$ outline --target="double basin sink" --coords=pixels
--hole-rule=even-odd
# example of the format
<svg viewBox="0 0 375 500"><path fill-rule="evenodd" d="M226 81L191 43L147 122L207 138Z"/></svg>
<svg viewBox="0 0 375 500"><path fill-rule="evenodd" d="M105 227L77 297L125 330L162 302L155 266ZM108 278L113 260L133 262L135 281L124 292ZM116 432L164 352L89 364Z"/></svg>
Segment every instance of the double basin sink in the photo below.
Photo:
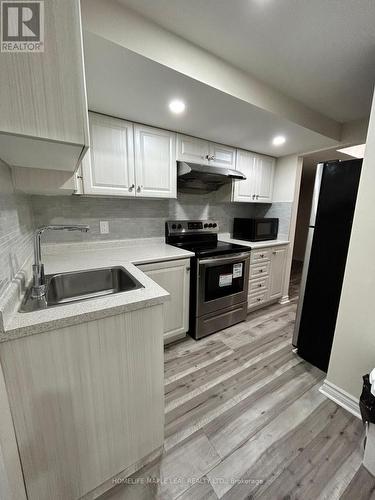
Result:
<svg viewBox="0 0 375 500"><path fill-rule="evenodd" d="M45 296L39 299L32 298L30 286L27 290L20 309L21 312L29 312L37 310L76 302L80 301L143 288L143 285L121 266L106 268L55 274L45 276L47 288Z"/></svg>

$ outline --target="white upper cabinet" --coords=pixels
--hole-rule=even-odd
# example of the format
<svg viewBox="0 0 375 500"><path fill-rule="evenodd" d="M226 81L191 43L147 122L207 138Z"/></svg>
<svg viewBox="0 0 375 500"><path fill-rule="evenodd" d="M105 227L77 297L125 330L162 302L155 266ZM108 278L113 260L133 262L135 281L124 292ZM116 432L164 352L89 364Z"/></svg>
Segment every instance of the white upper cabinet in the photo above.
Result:
<svg viewBox="0 0 375 500"><path fill-rule="evenodd" d="M265 156L257 155L257 159L255 163L255 188L256 202L267 203L271 203L272 201L273 188L274 176L275 162L274 158L269 157Z"/></svg>
<svg viewBox="0 0 375 500"><path fill-rule="evenodd" d="M235 169L236 159L236 149L231 147L219 144L213 143L209 143L209 164L213 166L220 167L225 167L231 169Z"/></svg>
<svg viewBox="0 0 375 500"><path fill-rule="evenodd" d="M56 170L74 171L79 163L89 143L86 94L83 59L80 7L80 0L50 0L44 3L45 19L45 30L44 51L39 53L22 53L2 52L0 58L0 100L1 104L0 123L0 158L12 166Z"/></svg>
<svg viewBox="0 0 375 500"><path fill-rule="evenodd" d="M255 163L257 159L253 153L243 150L237 150L237 156L236 169L240 172L246 176L246 180L234 180L232 185L233 189L232 201L243 202L254 202L255 184L255 174L254 176Z"/></svg>
<svg viewBox="0 0 375 500"><path fill-rule="evenodd" d="M200 164L208 164L209 146L208 141L201 139L180 134L177 134L177 160L182 161L195 163Z"/></svg>
<svg viewBox="0 0 375 500"><path fill-rule="evenodd" d="M246 176L246 180L237 180L233 182L232 195L232 201L239 202L264 203L271 203L272 200L275 160L270 157L257 154L242 150L237 150L236 169Z"/></svg>
<svg viewBox="0 0 375 500"><path fill-rule="evenodd" d="M176 198L177 194L177 189L176 148L176 134L165 130L139 125L134 125L135 151L136 179L136 194L145 197L170 198Z"/></svg>
<svg viewBox="0 0 375 500"><path fill-rule="evenodd" d="M119 196L135 196L135 174L133 140L133 124L119 119L93 113L90 113L90 127L91 145L89 153L87 154L82 163L83 186L85 194L93 194Z"/></svg>
<svg viewBox="0 0 375 500"><path fill-rule="evenodd" d="M112 196L133 197L173 198L177 197L176 134L165 130L131 123L124 120L93 113L89 113L90 125L91 144L90 151L82 161L83 194Z"/></svg>
<svg viewBox="0 0 375 500"><path fill-rule="evenodd" d="M219 167L223 167L235 169L236 149L232 147L210 142L205 140L189 136L178 134L177 137L177 160Z"/></svg>

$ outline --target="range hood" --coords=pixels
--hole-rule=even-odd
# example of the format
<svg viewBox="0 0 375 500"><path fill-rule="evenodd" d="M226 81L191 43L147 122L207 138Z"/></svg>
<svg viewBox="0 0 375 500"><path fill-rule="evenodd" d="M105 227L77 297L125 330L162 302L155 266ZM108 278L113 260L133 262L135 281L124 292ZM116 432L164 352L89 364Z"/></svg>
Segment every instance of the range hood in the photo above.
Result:
<svg viewBox="0 0 375 500"><path fill-rule="evenodd" d="M177 163L178 187L179 191L191 193L208 193L216 190L233 179L242 180L246 180L246 177L239 171L222 167L216 167L208 165L204 165L179 161Z"/></svg>

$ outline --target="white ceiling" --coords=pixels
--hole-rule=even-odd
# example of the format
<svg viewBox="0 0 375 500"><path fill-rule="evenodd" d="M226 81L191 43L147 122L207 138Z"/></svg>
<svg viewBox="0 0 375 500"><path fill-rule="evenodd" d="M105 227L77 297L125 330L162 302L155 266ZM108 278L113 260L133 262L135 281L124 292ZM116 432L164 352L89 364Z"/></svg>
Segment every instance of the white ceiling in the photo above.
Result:
<svg viewBox="0 0 375 500"><path fill-rule="evenodd" d="M371 99L375 77L375 0L117 0L168 30L194 43L257 77L277 89L329 117L341 122L362 118L369 115Z"/></svg>
<svg viewBox="0 0 375 500"><path fill-rule="evenodd" d="M335 141L217 90L91 33L84 31L85 64L89 109L95 111L192 135L274 156L279 156L329 147L333 145ZM183 115L173 115L168 109L168 102L173 98L182 98L188 106ZM276 135L285 135L288 141L282 146L278 147L272 146L272 138Z"/></svg>

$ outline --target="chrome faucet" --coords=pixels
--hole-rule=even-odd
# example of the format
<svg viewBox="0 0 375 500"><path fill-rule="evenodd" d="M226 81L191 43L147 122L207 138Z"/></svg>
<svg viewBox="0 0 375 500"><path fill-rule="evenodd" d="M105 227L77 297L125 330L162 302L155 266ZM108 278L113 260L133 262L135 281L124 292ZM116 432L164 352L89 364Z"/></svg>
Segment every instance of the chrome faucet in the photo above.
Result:
<svg viewBox="0 0 375 500"><path fill-rule="evenodd" d="M44 266L41 260L41 237L45 230L60 230L75 231L88 232L90 228L88 225L48 225L39 228L35 231L34 238L34 263L32 267L33 273L33 284L31 294L32 298L40 299L44 296L46 292L46 288L44 270Z"/></svg>

